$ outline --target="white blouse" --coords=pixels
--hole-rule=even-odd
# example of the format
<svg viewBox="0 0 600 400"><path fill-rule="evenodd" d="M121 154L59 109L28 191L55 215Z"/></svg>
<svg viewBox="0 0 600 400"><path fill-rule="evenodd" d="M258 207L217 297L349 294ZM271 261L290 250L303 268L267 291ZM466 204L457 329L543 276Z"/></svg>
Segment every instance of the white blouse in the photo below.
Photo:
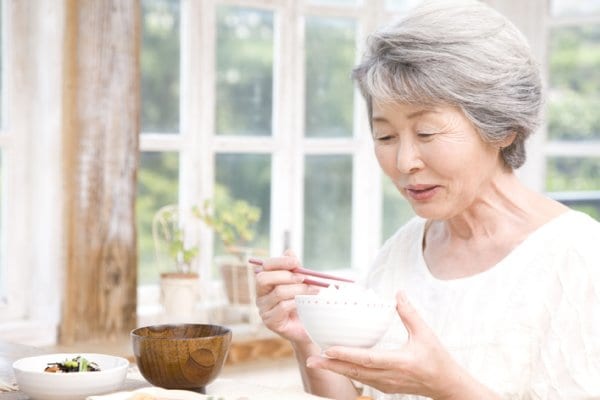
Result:
<svg viewBox="0 0 600 400"><path fill-rule="evenodd" d="M600 223L583 213L570 210L542 226L491 269L469 277L451 280L440 280L431 275L423 257L424 219L416 217L403 227L384 244L367 278L366 285L384 296L393 298L398 290L404 290L408 298L458 363L462 365L478 380L506 399L557 399L580 400L600 399ZM406 333L399 318L377 346L381 348L396 348L406 340ZM410 395L386 395L371 388L365 388L365 394L377 399L421 399L425 397Z"/></svg>

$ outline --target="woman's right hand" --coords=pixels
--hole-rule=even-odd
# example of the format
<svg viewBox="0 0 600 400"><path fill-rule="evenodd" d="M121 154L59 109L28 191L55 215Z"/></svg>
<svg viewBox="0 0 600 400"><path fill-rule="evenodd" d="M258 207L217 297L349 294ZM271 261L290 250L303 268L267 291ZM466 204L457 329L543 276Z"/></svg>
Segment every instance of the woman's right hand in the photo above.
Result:
<svg viewBox="0 0 600 400"><path fill-rule="evenodd" d="M294 297L300 294L318 294L319 288L302 283L305 276L292 272L294 268L300 267L300 263L297 257L290 251L286 251L283 256L264 259L262 269L256 276L256 302L261 317L265 325L274 332L293 343L312 343L297 315Z"/></svg>

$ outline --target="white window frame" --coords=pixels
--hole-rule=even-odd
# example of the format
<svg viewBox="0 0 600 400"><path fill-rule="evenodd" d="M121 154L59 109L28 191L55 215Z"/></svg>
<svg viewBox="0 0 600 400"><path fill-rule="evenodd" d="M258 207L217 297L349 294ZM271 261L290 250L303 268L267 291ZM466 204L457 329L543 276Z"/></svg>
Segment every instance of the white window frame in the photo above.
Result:
<svg viewBox="0 0 600 400"><path fill-rule="evenodd" d="M181 89L180 94L181 134L141 134L140 146L142 151L178 150L180 155L180 182L179 203L184 210L202 198L210 198L214 192L214 159L216 154L237 153L270 154L272 158L270 254L281 254L287 244L298 254L303 254L303 173L305 156L313 154L342 154L353 156L352 242L351 273L359 273L368 267L380 244L381 185L380 171L373 155L364 103L359 93L355 91L354 118L352 137L346 138L316 139L304 137L304 15L349 17L357 20L357 46L364 42L365 33L372 31L378 22L383 22L383 0L372 1L353 6L328 6L312 4L305 1L251 0L207 0L200 2L183 0L181 4ZM267 10L274 13L274 68L272 137L215 136L215 83L216 8L223 4ZM200 255L201 276L208 276L212 258L212 233L206 229L201 229L201 242L205 244ZM361 54L360 48L356 54L356 62ZM284 237L291 238L286 244Z"/></svg>

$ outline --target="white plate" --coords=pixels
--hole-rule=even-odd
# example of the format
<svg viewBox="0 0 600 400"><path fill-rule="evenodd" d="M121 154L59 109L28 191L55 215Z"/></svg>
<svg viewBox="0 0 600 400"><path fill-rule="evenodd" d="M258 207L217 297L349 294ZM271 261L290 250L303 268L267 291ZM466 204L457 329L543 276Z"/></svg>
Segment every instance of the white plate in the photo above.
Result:
<svg viewBox="0 0 600 400"><path fill-rule="evenodd" d="M86 399L89 400L124 400L143 399L142 393L156 399L163 400L208 400L208 398L214 399L216 396L198 394L193 392L181 390L169 390L156 387L151 387L134 390L135 391L125 391L99 396L91 396ZM227 400L227 399L221 397L220 399Z"/></svg>
<svg viewBox="0 0 600 400"><path fill-rule="evenodd" d="M124 358L104 354L88 353L59 353L23 358L13 362L13 370L20 390L32 399L37 400L80 400L92 395L108 393L121 389L126 378L129 361ZM94 372L60 373L51 373L43 371L48 363L61 362L67 359L72 359L78 356L85 357L88 361L97 363L101 370Z"/></svg>
<svg viewBox="0 0 600 400"><path fill-rule="evenodd" d="M320 400L324 398L292 390L278 389L268 388L258 385L235 381L228 379L218 379L207 387L208 393L205 395L183 390L168 390L156 387L150 387L129 391L125 391L99 396L91 396L86 400L126 400L143 399L142 394L150 395L157 400Z"/></svg>

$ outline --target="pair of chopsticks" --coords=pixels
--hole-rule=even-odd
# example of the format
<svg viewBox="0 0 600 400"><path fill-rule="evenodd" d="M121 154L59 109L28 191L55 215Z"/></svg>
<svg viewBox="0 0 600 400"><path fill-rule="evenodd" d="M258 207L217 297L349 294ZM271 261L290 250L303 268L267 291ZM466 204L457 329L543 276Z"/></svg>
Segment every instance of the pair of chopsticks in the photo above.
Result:
<svg viewBox="0 0 600 400"><path fill-rule="evenodd" d="M301 267L291 269L291 272L312 276L320 278L338 281L352 283L355 281L345 278L339 277L305 268ZM330 286L328 283L307 278L303 280L303 283L307 284L326 288ZM251 264L259 266L263 266L263 260L256 258L249 258L248 261ZM338 287L338 284L333 286ZM255 272L261 272L259 270Z"/></svg>

